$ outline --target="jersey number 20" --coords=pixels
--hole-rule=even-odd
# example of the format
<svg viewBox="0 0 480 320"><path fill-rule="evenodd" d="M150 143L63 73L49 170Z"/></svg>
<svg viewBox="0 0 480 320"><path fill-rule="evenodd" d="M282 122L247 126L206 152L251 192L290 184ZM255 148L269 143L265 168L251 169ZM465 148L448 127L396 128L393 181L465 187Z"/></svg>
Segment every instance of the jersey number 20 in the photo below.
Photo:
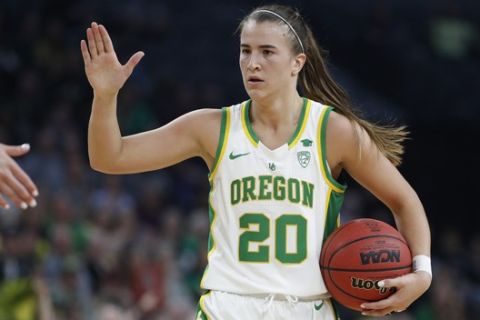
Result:
<svg viewBox="0 0 480 320"><path fill-rule="evenodd" d="M282 263L301 263L307 257L307 221L302 215L288 214L284 214L275 219L274 240L275 238L275 258ZM270 237L270 219L265 215L261 213L246 213L240 217L240 229L247 229L239 236L239 260L243 262L253 262L268 263L270 254L268 245L262 245L258 244L258 250L249 250L249 244L252 242L261 243ZM289 253L287 249L287 229L289 226L295 228L296 237L295 242L296 248ZM251 230L251 225L258 225L258 230Z"/></svg>

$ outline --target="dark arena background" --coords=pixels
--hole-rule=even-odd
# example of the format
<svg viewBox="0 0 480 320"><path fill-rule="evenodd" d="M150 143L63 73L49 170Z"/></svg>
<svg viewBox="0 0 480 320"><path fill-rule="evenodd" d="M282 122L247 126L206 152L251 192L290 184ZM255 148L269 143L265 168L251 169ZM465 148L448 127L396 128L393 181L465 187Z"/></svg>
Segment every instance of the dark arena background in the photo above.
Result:
<svg viewBox="0 0 480 320"><path fill-rule="evenodd" d="M86 134L92 94L84 73L79 43L91 21L103 23L109 31L121 62L125 63L133 52L143 50L146 55L120 93L118 112L123 135L158 127L188 111L203 107L220 107L246 99L238 64L239 41L235 31L240 19L260 2L253 1L174 1L132 0L84 1L0 0L0 142L7 144L31 143L30 154L17 159L39 187L38 207L23 211L13 208L0 211L1 242L0 249L0 320L74 320L193 319L200 291L199 284L205 265L209 227L207 198L209 189L206 166L196 158L162 171L127 176L109 176L94 172L89 166ZM380 122L407 125L411 133L403 163L399 168L418 193L425 207L432 229L433 284L427 293L404 312L392 315L388 319L445 320L476 319L480 313L479 157L480 113L480 2L476 0L400 0L378 1L356 0L314 0L308 1L276 1L298 7L312 26L320 43L329 53L330 68L334 76L350 93L357 106L369 118ZM360 217L370 217L393 223L388 210L351 180L342 214L342 221ZM339 309L343 320L366 319L359 314Z"/></svg>

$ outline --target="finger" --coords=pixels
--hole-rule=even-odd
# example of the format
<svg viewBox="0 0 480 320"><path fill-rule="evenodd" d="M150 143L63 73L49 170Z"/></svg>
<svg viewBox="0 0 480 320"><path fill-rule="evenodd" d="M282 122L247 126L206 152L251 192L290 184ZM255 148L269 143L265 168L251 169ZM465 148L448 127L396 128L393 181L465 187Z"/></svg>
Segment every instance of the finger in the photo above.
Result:
<svg viewBox="0 0 480 320"><path fill-rule="evenodd" d="M361 308L366 309L370 309L379 310L387 308L393 306L395 301L393 297L393 295L385 299L374 302L366 303L362 303L360 306Z"/></svg>
<svg viewBox="0 0 480 320"><path fill-rule="evenodd" d="M106 29L103 25L99 25L99 28L100 34L102 38L105 50L105 52L110 52L114 51L114 49L113 44L109 35Z"/></svg>
<svg viewBox="0 0 480 320"><path fill-rule="evenodd" d="M385 308L387 309L375 310L368 310L362 311L362 315L367 316L371 316L378 317L382 316L389 315L393 312L394 312L392 308Z"/></svg>
<svg viewBox="0 0 480 320"><path fill-rule="evenodd" d="M35 207L37 203L33 197L21 183L12 175L9 175L5 181L4 181L10 190L14 193L17 200L16 201L13 197L12 200L16 202L20 201L20 206L22 209L26 209L23 204L27 205L28 204L32 206L33 207Z"/></svg>
<svg viewBox="0 0 480 320"><path fill-rule="evenodd" d="M91 62L91 59L89 51L87 47L86 41L85 40L81 40L81 50L85 66L89 66Z"/></svg>
<svg viewBox="0 0 480 320"><path fill-rule="evenodd" d="M7 183L0 185L0 192L10 199L14 202L16 206L24 210L28 208L28 206L26 202L22 201L14 191L9 187L8 183Z"/></svg>
<svg viewBox="0 0 480 320"><path fill-rule="evenodd" d="M145 54L141 50L133 55L132 56L129 60L126 65L128 73L129 76L133 71L137 64L138 64Z"/></svg>
<svg viewBox="0 0 480 320"><path fill-rule="evenodd" d="M5 145L2 146L7 154L14 157L23 155L29 151L30 149L30 145L27 143L17 146Z"/></svg>
<svg viewBox="0 0 480 320"><path fill-rule="evenodd" d="M98 52L96 46L94 37L93 32L91 28L87 28L87 34L88 46L90 53L92 59L94 59L98 56Z"/></svg>
<svg viewBox="0 0 480 320"><path fill-rule="evenodd" d="M10 206L6 200L0 195L0 207L1 207L6 210L7 210L11 207Z"/></svg>
<svg viewBox="0 0 480 320"><path fill-rule="evenodd" d="M22 170L18 164L14 163L12 165L12 173L14 177L18 180L21 185L23 185L29 194L29 199L27 199L29 204L32 206L34 200L31 196L36 197L38 196L38 189L37 187L28 175Z"/></svg>
<svg viewBox="0 0 480 320"><path fill-rule="evenodd" d="M93 22L92 25L92 29L95 41L96 46L97 48L97 52L100 54L105 52L103 43L98 26L99 25L95 22Z"/></svg>

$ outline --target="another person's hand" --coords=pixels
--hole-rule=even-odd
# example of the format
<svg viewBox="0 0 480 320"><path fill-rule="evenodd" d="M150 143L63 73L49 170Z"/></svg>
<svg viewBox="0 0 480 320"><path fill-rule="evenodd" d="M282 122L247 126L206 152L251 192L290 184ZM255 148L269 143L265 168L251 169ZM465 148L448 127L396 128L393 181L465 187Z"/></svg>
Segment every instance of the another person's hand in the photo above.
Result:
<svg viewBox="0 0 480 320"><path fill-rule="evenodd" d="M387 298L376 302L364 303L360 306L365 309L362 312L363 315L372 316L382 316L391 314L393 312L401 312L405 310L428 289L431 283L432 279L428 273L421 271L413 273L411 273L400 277L384 280L384 287L389 288L394 287L398 290Z"/></svg>
<svg viewBox="0 0 480 320"><path fill-rule="evenodd" d="M87 30L87 41L81 39L81 50L85 66L85 70L88 80L94 91L94 94L100 96L111 96L117 94L131 74L136 65L137 65L144 55L141 51L135 53L124 66L122 65L117 58L112 42L107 31L104 26L93 22Z"/></svg>
<svg viewBox="0 0 480 320"><path fill-rule="evenodd" d="M34 208L37 204L35 198L38 194L38 189L29 177L12 158L26 154L30 149L30 145L26 144L15 146L0 144L0 206L8 210L9 206L5 198L6 197L10 198L19 208L26 209L30 206Z"/></svg>

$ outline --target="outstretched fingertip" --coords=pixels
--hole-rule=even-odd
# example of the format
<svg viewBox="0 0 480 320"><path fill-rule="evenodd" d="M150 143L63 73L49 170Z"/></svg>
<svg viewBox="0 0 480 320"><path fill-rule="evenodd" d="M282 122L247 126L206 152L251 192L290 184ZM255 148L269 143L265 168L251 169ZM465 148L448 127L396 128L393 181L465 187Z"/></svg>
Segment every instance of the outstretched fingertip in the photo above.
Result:
<svg viewBox="0 0 480 320"><path fill-rule="evenodd" d="M138 52L134 54L134 58L133 60L135 61L132 61L136 64L142 60L142 59L145 55L146 54L142 51L138 51Z"/></svg>

